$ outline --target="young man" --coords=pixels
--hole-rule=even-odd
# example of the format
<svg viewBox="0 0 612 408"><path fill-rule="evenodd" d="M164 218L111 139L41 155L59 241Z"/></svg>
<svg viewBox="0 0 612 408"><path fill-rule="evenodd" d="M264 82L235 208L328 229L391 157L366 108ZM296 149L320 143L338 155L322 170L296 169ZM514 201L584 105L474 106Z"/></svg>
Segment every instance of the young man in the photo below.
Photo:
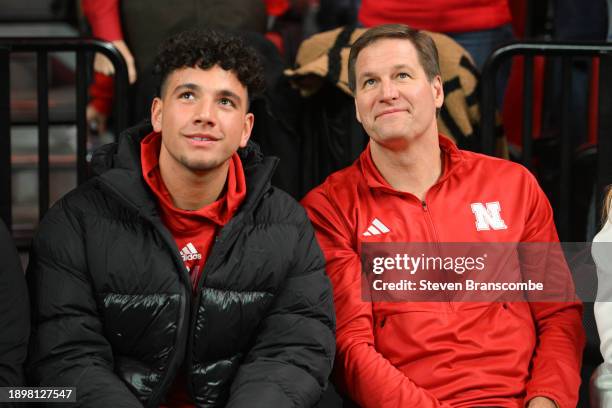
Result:
<svg viewBox="0 0 612 408"><path fill-rule="evenodd" d="M349 82L354 94L357 117L370 137L369 146L352 166L334 174L306 196L303 202L314 224L318 240L327 259L327 270L333 285L337 317L337 356L335 369L341 386L355 402L364 407L576 407L580 379L579 375L584 337L581 321L582 305L577 302L528 303L524 302L370 302L362 298L362 249L364 244L387 242L443 243L448 242L558 242L551 207L533 176L523 168L510 162L460 150L437 131L436 112L442 105L444 96L435 46L427 35L400 25L386 25L370 29L353 44L349 60Z"/></svg>
<svg viewBox="0 0 612 408"><path fill-rule="evenodd" d="M80 407L196 406L205 407L311 407L318 401L330 373L334 354L334 316L331 287L324 271L324 260L305 212L291 197L269 185L277 159L263 158L257 147L248 142L254 119L248 111L249 99L263 86L263 75L256 53L237 39L212 32L184 32L164 42L155 62L160 79L159 95L151 107L151 124L122 133L118 144L109 145L96 155L98 176L66 195L46 215L35 240L28 275L35 305L29 367L30 379L38 386L74 386Z"/></svg>

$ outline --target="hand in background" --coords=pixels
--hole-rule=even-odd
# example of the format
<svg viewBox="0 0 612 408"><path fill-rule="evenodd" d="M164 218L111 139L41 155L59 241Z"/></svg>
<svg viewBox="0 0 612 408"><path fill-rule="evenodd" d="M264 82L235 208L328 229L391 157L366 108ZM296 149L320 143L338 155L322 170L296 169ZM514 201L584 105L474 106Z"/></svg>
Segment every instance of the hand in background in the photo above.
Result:
<svg viewBox="0 0 612 408"><path fill-rule="evenodd" d="M86 116L88 127L90 133L98 135L102 134L106 131L107 127L107 115L104 114L98 111L92 104L88 104L86 111Z"/></svg>
<svg viewBox="0 0 612 408"><path fill-rule="evenodd" d="M128 75L129 83L132 84L137 80L137 76L134 59L129 49L123 40L118 40L111 43L119 50L126 62L128 70ZM100 53L96 53L94 60L94 71L107 75L114 75L114 66L107 57Z"/></svg>
<svg viewBox="0 0 612 408"><path fill-rule="evenodd" d="M536 397L532 399L531 399L527 405L527 408L558 408L555 402L547 398L543 397Z"/></svg>

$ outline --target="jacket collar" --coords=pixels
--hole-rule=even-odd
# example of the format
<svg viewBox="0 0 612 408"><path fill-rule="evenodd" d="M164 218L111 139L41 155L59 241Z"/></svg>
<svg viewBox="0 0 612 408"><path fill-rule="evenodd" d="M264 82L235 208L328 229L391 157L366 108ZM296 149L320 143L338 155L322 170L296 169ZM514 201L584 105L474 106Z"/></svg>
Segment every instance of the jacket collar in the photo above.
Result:
<svg viewBox="0 0 612 408"><path fill-rule="evenodd" d="M144 122L123 132L120 136L118 142L105 145L96 150L92 158L92 171L99 176L99 181L110 189L129 205L135 208L141 213L147 215L157 214L155 197L146 184L142 177L140 157L140 141L153 131L150 122ZM246 198L239 212L250 211L271 186L271 179L278 162L276 157L264 157L259 147L255 142L249 141L247 147L237 150L243 165L247 188Z"/></svg>
<svg viewBox="0 0 612 408"><path fill-rule="evenodd" d="M359 166L363 176L369 188L376 189L381 189L394 194L405 194L394 189L383 177L374 163L371 157L370 144L368 143L367 147L361 154L359 158ZM441 183L448 179L453 172L461 165L464 159L461 152L453 141L440 133L438 137L440 148L443 154L443 174L435 184Z"/></svg>

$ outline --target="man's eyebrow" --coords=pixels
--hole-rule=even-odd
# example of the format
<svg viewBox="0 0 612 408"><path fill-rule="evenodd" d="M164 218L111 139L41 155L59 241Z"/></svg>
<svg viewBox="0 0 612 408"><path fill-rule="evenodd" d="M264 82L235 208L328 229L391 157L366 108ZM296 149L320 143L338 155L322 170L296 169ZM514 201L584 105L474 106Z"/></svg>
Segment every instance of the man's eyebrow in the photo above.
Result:
<svg viewBox="0 0 612 408"><path fill-rule="evenodd" d="M372 72L367 71L362 73L357 77L360 78L367 77L371 77L376 76L376 74Z"/></svg>
<svg viewBox="0 0 612 408"><path fill-rule="evenodd" d="M217 91L217 95L223 97L227 97L232 99L236 101L236 103L241 104L243 99L236 93L228 89L222 89ZM173 93L181 92L185 90L200 91L201 87L197 84L193 83L184 83L179 85L174 88Z"/></svg>
<svg viewBox="0 0 612 408"><path fill-rule="evenodd" d="M412 69L410 65L406 64L397 64L392 67L394 70L403 69ZM359 76L359 78L368 77L374 77L379 75L373 72L367 71L362 73Z"/></svg>
<svg viewBox="0 0 612 408"><path fill-rule="evenodd" d="M411 69L411 66L407 64L397 64L392 67L395 69L400 69L404 68Z"/></svg>
<svg viewBox="0 0 612 408"><path fill-rule="evenodd" d="M242 100L240 96L236 93L230 90L226 89L221 89L223 90L218 91L219 96L226 97L233 99L237 102L235 103L241 104Z"/></svg>
<svg viewBox="0 0 612 408"><path fill-rule="evenodd" d="M192 83L183 83L185 84L181 84L174 88L173 93L179 92L185 90L199 91L200 90L200 86L196 84Z"/></svg>

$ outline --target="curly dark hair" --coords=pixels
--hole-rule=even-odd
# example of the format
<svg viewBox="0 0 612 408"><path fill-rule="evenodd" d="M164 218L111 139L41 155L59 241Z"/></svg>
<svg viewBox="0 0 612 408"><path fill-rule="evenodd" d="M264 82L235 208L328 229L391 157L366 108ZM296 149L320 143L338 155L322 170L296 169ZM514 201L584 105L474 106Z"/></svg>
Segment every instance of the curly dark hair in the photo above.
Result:
<svg viewBox="0 0 612 408"><path fill-rule="evenodd" d="M160 96L164 84L168 76L175 70L188 67L197 67L205 70L217 65L226 70L231 71L236 75L241 84L246 86L250 101L262 92L265 86L265 81L262 64L256 50L245 44L242 39L234 35L213 30L190 30L179 33L168 38L161 43L155 59L153 72L157 80L156 95Z"/></svg>

